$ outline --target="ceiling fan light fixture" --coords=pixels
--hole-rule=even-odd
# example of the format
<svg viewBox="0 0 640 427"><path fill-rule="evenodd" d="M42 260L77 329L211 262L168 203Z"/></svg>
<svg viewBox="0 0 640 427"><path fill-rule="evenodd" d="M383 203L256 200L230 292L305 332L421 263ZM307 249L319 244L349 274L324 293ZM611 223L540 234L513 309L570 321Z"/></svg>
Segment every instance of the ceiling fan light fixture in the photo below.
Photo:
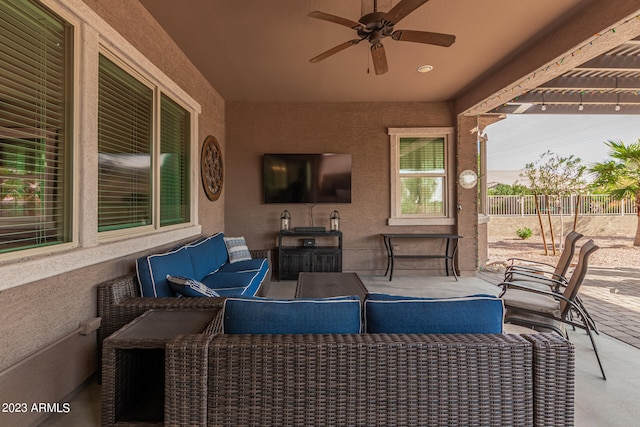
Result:
<svg viewBox="0 0 640 427"><path fill-rule="evenodd" d="M417 71L420 73L427 73L433 70L434 67L431 65L422 65L417 68Z"/></svg>
<svg viewBox="0 0 640 427"><path fill-rule="evenodd" d="M388 70L388 65L382 40L386 38L397 41L418 43L446 47L451 46L457 38L453 35L423 31L399 29L395 31L395 26L407 16L426 3L429 0L400 0L385 13L381 8L387 9L380 3L385 2L389 7L392 0L362 0L362 9L363 15L357 22L346 18L319 11L308 12L309 17L348 27L356 31L358 39L343 43L311 59L310 62L315 63L323 60L353 45L365 40L371 44L371 54L375 71L377 75L385 74ZM424 72L429 72L433 68L424 68Z"/></svg>

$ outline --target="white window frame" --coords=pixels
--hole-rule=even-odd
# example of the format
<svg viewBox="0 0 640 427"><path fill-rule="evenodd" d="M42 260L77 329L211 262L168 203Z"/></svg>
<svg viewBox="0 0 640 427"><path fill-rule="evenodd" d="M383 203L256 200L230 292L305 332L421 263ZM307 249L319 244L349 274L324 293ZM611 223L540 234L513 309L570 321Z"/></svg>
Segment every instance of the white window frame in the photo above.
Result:
<svg viewBox="0 0 640 427"><path fill-rule="evenodd" d="M453 201L455 177L453 178L455 172L453 144L456 129L452 127L434 127L432 128L388 128L388 134L390 138L390 216L387 221L388 225L455 225ZM445 169L444 180L444 215L401 215L400 173L399 166L400 139L410 137L444 138Z"/></svg>
<svg viewBox="0 0 640 427"><path fill-rule="evenodd" d="M59 15L74 27L73 68L74 99L73 120L73 193L72 213L73 229L71 242L47 247L11 252L0 255L0 291L62 274L85 267L98 264L180 240L201 235L201 227L198 221L198 161L198 119L201 112L201 105L174 82L81 0L40 0L44 5ZM157 92L155 108L159 109L160 93L164 93L188 111L191 118L190 141L190 222L160 227L159 220L142 230L130 229L117 233L97 233L98 202L97 197L98 175L98 55L105 52L121 61L155 87ZM159 134L159 120L154 129L154 142ZM154 189L154 207L160 193ZM154 181L154 186L159 189L159 182Z"/></svg>
<svg viewBox="0 0 640 427"><path fill-rule="evenodd" d="M120 239L124 237L132 237L157 231L161 228L160 223L160 164L158 160L161 155L160 135L161 125L160 117L161 113L161 95L165 94L190 114L190 163L191 167L190 186L191 203L190 222L163 226L162 231L173 228L181 228L195 224L195 216L197 212L197 201L192 200L197 197L197 177L194 171L198 169L193 167L198 162L197 151L193 147L197 147L198 143L194 137L194 133L197 129L197 119L198 111L183 100L174 98L174 96L158 83L157 79L131 66L101 44L99 52L130 75L153 91L153 127L151 156L152 174L151 189L152 209L152 224L145 226L98 232L98 238L100 242Z"/></svg>

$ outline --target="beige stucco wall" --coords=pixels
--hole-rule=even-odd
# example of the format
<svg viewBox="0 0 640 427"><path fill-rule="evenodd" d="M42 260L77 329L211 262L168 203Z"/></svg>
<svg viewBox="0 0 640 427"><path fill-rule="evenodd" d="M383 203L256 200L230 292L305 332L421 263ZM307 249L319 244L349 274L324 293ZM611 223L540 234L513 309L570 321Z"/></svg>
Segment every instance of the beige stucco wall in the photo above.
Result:
<svg viewBox="0 0 640 427"><path fill-rule="evenodd" d="M343 267L345 271L370 270L384 271L387 261L379 232L454 232L454 226L387 226L390 213L390 140L386 130L391 127L450 127L456 125L448 103L251 103L229 102L227 106L226 205L225 222L227 234L245 235L250 247L275 247L280 215L284 208L291 212L293 226L310 226L309 206L289 204L263 204L262 199L262 154L272 152L307 153L335 152L352 154L352 204L317 204L313 209L314 225L328 227L330 213L336 208L340 213L344 242ZM405 268L414 268L418 265L441 267L442 261L417 263L406 261Z"/></svg>
<svg viewBox="0 0 640 427"><path fill-rule="evenodd" d="M134 261L142 252L101 264L76 270L48 279L30 283L0 292L0 371L76 329L81 322L96 315L96 284L134 270ZM201 145L206 135L214 134L225 151L225 110L224 101L214 88L209 84L158 24L137 1L103 0L85 0L86 4L95 11L157 67L199 103L202 109L197 140ZM199 184L199 220L206 235L224 229L224 214L225 194L217 202L209 202ZM156 251L162 248L149 248L145 253ZM28 275L28 263L23 274Z"/></svg>

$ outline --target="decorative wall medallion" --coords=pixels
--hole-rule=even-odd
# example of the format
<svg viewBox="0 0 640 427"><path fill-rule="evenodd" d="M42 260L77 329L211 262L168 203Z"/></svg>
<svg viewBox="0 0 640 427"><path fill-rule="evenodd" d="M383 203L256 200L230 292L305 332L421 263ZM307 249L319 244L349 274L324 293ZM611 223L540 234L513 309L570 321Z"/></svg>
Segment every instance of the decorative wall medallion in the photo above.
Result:
<svg viewBox="0 0 640 427"><path fill-rule="evenodd" d="M208 198L213 201L217 200L220 196L223 185L223 167L222 152L218 143L215 137L210 135L205 138L201 153L201 174L204 190Z"/></svg>

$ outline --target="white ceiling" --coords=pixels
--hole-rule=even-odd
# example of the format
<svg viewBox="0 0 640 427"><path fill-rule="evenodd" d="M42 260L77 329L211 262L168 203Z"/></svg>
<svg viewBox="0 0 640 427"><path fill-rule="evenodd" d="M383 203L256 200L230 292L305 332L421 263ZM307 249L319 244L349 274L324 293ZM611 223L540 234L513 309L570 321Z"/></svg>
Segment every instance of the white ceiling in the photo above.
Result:
<svg viewBox="0 0 640 427"><path fill-rule="evenodd" d="M361 14L361 0L196 0L140 0L226 101L335 102L364 101L442 101L451 99L482 76L567 20L595 0L430 0L397 24L395 28L456 34L456 42L450 48L383 39L389 65L389 73L375 76L371 62L368 43L364 41L318 63L312 64L309 59L341 43L356 38L355 30L337 24L307 17L308 12L317 10L357 21ZM417 73L417 67L426 64L434 66L434 70L426 74Z"/></svg>

